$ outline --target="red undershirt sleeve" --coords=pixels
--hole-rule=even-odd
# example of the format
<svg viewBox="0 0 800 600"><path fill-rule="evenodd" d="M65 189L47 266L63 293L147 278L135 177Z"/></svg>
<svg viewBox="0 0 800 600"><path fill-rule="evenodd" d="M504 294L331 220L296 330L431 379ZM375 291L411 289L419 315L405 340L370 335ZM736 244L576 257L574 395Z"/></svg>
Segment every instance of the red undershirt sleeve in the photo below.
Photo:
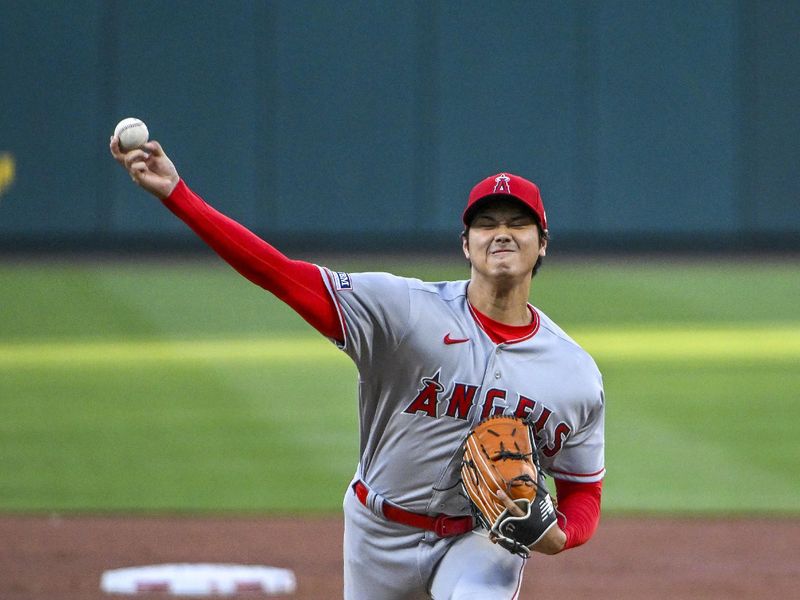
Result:
<svg viewBox="0 0 800 600"><path fill-rule="evenodd" d="M558 524L566 535L567 539L564 550L578 546L588 541L592 536L597 528L600 518L600 508L602 488L602 481L591 483L578 483L559 479L555 479L558 502Z"/></svg>
<svg viewBox="0 0 800 600"><path fill-rule="evenodd" d="M270 292L287 304L312 326L327 337L342 341L344 337L336 306L325 286L319 268L311 263L290 259L243 226L215 210L180 180L173 192L163 202L167 208L182 220L222 258L247 279Z"/></svg>

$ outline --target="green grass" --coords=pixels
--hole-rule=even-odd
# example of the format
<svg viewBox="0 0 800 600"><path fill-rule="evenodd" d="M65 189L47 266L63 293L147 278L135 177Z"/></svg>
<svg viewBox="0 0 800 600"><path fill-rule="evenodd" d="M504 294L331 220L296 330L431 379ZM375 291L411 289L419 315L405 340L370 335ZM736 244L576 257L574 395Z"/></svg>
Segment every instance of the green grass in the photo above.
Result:
<svg viewBox="0 0 800 600"><path fill-rule="evenodd" d="M166 264L95 263L54 265L35 263L0 266L0 510L39 511L228 510L298 512L335 512L357 461L356 372L350 361L282 304L217 262ZM532 299L594 355L604 375L607 397L607 475L604 502L608 511L719 512L800 512L800 479L795 465L800 443L800 268L788 263L620 263L549 261L534 284ZM319 261L338 268L387 270L431 280L466 277L464 265L429 261L423 264Z"/></svg>

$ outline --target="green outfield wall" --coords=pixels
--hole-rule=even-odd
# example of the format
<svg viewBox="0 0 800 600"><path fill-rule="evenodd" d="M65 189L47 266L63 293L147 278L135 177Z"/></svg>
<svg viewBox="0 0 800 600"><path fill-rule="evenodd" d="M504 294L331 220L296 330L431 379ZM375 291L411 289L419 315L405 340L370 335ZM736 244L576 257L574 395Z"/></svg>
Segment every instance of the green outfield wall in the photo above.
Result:
<svg viewBox="0 0 800 600"><path fill-rule="evenodd" d="M433 245L453 243L464 199L474 181L504 169L528 176L542 187L553 237L566 245L588 241L600 247L664 247L664 242L730 247L746 243L800 248L800 43L800 2L742 0L718 1L409 2L293 2L34 1L0 0L0 249L122 246L138 239L156 248L187 243L193 237L166 211L135 188L107 155L107 140L116 122L127 115L143 118L192 186L218 208L275 240L307 246L331 244L347 248L375 244L387 249L416 239Z"/></svg>

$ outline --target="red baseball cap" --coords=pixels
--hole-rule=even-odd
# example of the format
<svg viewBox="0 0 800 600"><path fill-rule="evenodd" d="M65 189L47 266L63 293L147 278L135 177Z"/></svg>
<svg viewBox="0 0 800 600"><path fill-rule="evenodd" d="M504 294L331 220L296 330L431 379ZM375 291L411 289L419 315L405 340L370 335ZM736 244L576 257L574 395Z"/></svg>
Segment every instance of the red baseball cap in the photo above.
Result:
<svg viewBox="0 0 800 600"><path fill-rule="evenodd" d="M528 207L538 218L543 230L547 230L546 216L539 189L533 182L513 174L507 173L499 173L483 180L473 187L470 193L467 205L461 218L467 227L476 209L488 200L499 197L508 197L516 199Z"/></svg>

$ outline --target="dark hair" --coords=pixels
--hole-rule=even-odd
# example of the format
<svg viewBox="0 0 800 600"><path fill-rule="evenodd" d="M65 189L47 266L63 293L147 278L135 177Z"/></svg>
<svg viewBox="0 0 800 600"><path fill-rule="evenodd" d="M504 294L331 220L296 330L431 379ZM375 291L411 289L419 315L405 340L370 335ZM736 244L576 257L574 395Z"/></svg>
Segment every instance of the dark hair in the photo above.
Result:
<svg viewBox="0 0 800 600"><path fill-rule="evenodd" d="M543 229L537 216L534 213L535 222L539 233L540 245L544 242L550 240L548 231ZM544 256L539 256L532 270L532 277L535 277L541 266ZM460 237L464 239L468 237L469 226L468 224L461 233Z"/></svg>
<svg viewBox="0 0 800 600"><path fill-rule="evenodd" d="M549 241L549 236L548 231L543 229L539 221L538 217L536 217L536 222L537 228L539 232L540 242L540 247L543 242ZM533 268L532 273L532 277L535 277L542 263L544 256L539 256Z"/></svg>

